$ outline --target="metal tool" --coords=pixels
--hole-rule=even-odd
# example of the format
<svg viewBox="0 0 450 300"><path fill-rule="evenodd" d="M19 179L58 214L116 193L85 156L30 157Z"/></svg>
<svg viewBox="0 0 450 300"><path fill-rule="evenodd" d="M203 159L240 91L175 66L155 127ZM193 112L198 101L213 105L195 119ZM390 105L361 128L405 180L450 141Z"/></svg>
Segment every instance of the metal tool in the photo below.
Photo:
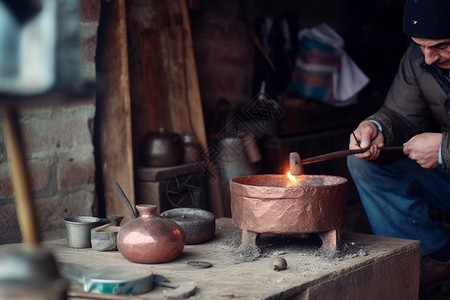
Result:
<svg viewBox="0 0 450 300"><path fill-rule="evenodd" d="M137 217L136 213L133 208L131 204L131 203L126 195L119 184L117 183L119 182L113 182L113 185L116 191L126 206L129 211L132 218L134 219Z"/></svg>
<svg viewBox="0 0 450 300"><path fill-rule="evenodd" d="M342 150L333 152L313 157L307 158L301 161L302 165L308 164L336 159L345 157L351 155L365 152L370 148L360 148L362 149ZM396 146L392 147L383 147L378 149L383 152L386 151L398 151L403 150L403 146Z"/></svg>
<svg viewBox="0 0 450 300"><path fill-rule="evenodd" d="M289 157L290 171L292 175L299 175L303 173L303 165L309 164L331 160L341 158L347 157L347 156L365 152L370 148L362 148L360 149L350 149L337 151L316 156L308 158L302 160L297 152L291 152ZM383 147L378 149L383 152L388 151L399 151L403 150L403 146L395 146L391 147Z"/></svg>

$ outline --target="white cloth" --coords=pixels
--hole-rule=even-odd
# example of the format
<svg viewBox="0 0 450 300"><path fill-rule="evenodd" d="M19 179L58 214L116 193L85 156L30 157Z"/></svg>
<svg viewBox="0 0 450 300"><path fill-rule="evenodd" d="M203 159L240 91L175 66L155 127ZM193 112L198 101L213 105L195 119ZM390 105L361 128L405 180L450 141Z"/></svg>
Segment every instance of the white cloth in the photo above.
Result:
<svg viewBox="0 0 450 300"><path fill-rule="evenodd" d="M300 30L298 36L299 40L304 36L314 39L320 42L325 43L337 49L341 59L341 67L333 73L333 93L335 100L334 106L347 105L357 101L357 93L365 87L369 83L369 79L360 69L344 50L344 40L339 34L326 24L324 23L312 28Z"/></svg>

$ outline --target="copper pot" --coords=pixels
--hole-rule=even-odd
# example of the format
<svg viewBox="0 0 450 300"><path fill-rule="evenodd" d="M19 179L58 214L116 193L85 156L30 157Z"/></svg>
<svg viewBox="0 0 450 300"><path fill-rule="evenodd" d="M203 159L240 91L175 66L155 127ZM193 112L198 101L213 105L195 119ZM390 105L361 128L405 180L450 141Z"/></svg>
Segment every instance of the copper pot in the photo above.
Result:
<svg viewBox="0 0 450 300"><path fill-rule="evenodd" d="M180 135L174 132L167 132L164 128L160 128L159 131L151 131L144 137L141 148L141 152L143 164L152 167L165 167L177 165L181 163L183 158L183 148L182 139Z"/></svg>
<svg viewBox="0 0 450 300"><path fill-rule="evenodd" d="M182 228L174 221L161 217L156 213L157 205L141 204L135 207L139 211L140 216L126 223L119 231L117 238L117 245L118 249L123 256L130 261L138 263L160 263L172 261L182 253L185 245L185 235Z"/></svg>
<svg viewBox="0 0 450 300"><path fill-rule="evenodd" d="M346 205L347 179L339 176L315 175L303 175L295 176L297 183L293 183L284 175L272 174L237 177L230 181L231 199L231 209L233 222L242 230L242 243L255 243L256 233L295 234L321 233L322 245L321 250L333 250L339 246L344 217L344 213Z"/></svg>

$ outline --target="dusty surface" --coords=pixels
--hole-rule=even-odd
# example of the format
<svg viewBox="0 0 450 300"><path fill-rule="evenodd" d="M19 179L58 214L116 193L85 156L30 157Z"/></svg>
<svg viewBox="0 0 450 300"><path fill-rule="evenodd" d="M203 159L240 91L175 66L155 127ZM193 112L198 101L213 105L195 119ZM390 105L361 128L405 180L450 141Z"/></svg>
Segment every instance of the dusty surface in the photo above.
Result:
<svg viewBox="0 0 450 300"><path fill-rule="evenodd" d="M211 254L220 252L225 255L221 258L226 262L233 264L237 264L275 256L285 256L293 253L298 259L292 259L290 266L294 269L296 261L303 266L313 262L319 269L328 264L332 265L344 260L361 256L367 256L369 251L365 245L361 243L352 241L344 240L338 250L323 252L319 251L322 242L317 234L305 235L290 235L260 234L256 241L256 245L244 244L241 243L241 232L238 230L232 230L226 234L223 242L212 245L209 250ZM227 228L222 229L227 231Z"/></svg>
<svg viewBox="0 0 450 300"><path fill-rule="evenodd" d="M391 258L402 252L418 251L418 242L348 233L343 235L343 242L340 250L331 252L318 252L321 243L319 238L314 235L307 237L303 236L261 235L257 240L257 248L250 246L241 246L241 231L232 224L230 219L218 219L215 237L206 243L195 245L186 245L180 257L170 263L145 265L128 262L118 251L99 252L92 249L72 249L67 247L64 239L51 242L46 244L55 255L59 262L69 262L96 269L111 266L121 266L150 268L154 274L162 275L173 282L181 282L194 281L198 287L197 293L189 299L224 299L232 297L246 299L283 299L323 282L362 268L375 262ZM169 292L168 288L156 286L150 292L139 297L146 299L164 299L164 295ZM273 259L278 256L286 259L287 265L286 270L276 271L273 267ZM202 269L186 264L191 261L208 261L213 267ZM72 280L72 290L82 290L82 285Z"/></svg>

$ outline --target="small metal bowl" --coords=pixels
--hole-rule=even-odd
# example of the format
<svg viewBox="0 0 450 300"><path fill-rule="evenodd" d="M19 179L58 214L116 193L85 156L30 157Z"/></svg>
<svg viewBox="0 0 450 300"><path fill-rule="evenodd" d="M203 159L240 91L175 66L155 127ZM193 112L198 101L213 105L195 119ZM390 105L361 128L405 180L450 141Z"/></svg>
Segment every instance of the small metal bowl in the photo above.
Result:
<svg viewBox="0 0 450 300"><path fill-rule="evenodd" d="M116 226L109 224L104 225L100 226L91 229L91 241L92 249L99 251L113 251L117 250L117 234L121 227L120 226Z"/></svg>
<svg viewBox="0 0 450 300"><path fill-rule="evenodd" d="M210 212L202 209L194 208L176 208L165 211L160 214L161 217L169 219L176 222L184 231L186 240L185 243L187 245L197 244L205 242L209 240L214 236L215 232L215 216Z"/></svg>

